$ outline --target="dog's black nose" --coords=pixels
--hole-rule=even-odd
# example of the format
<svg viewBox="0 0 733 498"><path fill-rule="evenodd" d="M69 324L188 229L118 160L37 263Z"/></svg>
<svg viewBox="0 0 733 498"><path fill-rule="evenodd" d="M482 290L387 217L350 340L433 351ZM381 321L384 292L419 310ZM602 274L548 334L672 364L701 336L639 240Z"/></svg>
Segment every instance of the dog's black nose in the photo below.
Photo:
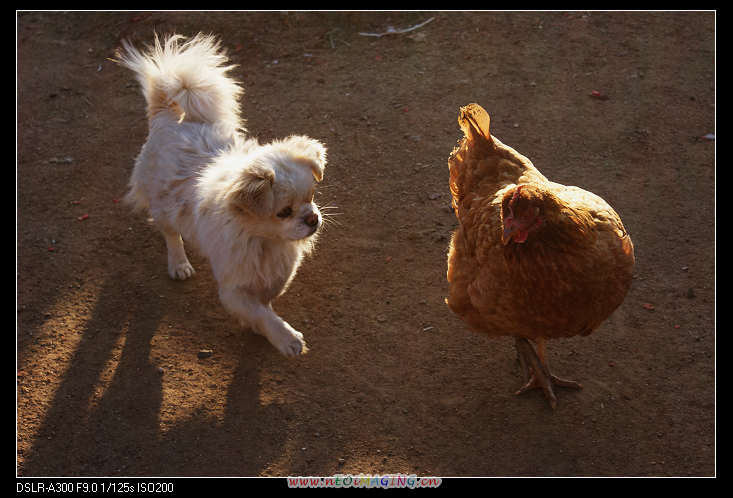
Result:
<svg viewBox="0 0 733 498"><path fill-rule="evenodd" d="M316 213L309 213L304 219L305 224L311 227L314 227L318 225L319 221L319 215Z"/></svg>

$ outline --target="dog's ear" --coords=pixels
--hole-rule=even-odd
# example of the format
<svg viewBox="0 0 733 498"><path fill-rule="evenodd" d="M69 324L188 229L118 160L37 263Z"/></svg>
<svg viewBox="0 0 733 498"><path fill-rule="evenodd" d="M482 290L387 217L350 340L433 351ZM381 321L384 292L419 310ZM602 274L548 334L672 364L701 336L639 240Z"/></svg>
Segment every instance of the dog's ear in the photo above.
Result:
<svg viewBox="0 0 733 498"><path fill-rule="evenodd" d="M227 195L228 199L236 209L241 209L252 214L259 216L265 216L270 214L274 208L274 199L273 184L275 180L275 172L271 167L260 164L254 164L242 172L240 177L234 184Z"/></svg>
<svg viewBox="0 0 733 498"><path fill-rule="evenodd" d="M326 162L326 149L323 144L316 140L309 137L296 135L287 138L282 142L290 145L288 150L306 160L312 171L314 177L318 182L322 181Z"/></svg>

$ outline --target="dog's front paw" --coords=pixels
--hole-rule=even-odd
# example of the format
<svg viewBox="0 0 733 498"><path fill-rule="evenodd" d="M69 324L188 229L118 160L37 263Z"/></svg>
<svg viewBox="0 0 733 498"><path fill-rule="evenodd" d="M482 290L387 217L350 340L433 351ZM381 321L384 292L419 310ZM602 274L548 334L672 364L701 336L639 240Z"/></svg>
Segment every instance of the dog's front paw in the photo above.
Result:
<svg viewBox="0 0 733 498"><path fill-rule="evenodd" d="M278 348L285 356L292 357L307 353L308 349L304 339L303 334L297 331L292 331L292 336L283 341L282 344L277 345Z"/></svg>
<svg viewBox="0 0 733 498"><path fill-rule="evenodd" d="M256 334L265 336L274 347L284 355L288 357L295 357L307 353L308 349L304 339L304 335L286 324L284 328L275 333L260 330L255 327L251 329ZM247 326L246 322L240 322L240 325Z"/></svg>
<svg viewBox="0 0 733 498"><path fill-rule="evenodd" d="M169 265L168 270L169 275L172 279L177 280L184 280L189 278L195 274L195 271L191 264L187 261L177 264Z"/></svg>

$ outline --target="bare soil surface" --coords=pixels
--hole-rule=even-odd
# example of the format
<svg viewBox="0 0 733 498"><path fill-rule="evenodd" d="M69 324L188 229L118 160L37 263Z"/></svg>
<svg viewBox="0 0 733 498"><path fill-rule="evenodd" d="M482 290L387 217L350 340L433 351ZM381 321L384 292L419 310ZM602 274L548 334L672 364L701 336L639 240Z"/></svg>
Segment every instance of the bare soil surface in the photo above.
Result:
<svg viewBox="0 0 733 498"><path fill-rule="evenodd" d="M715 14L711 12L237 12L23 12L17 16L17 475L22 476L275 476L400 473L431 476L715 476L715 141L706 135L715 132ZM316 253L302 267L288 292L275 303L276 310L306 336L311 352L297 359L284 358L261 337L240 328L220 305L208 262L191 253L197 275L184 283L167 278L164 240L145 220L120 203L137 154L147 135L144 101L131 73L109 61L122 38L149 43L154 31L192 35L199 31L217 33L238 67L235 72L245 87L243 110L249 131L263 141L299 132L324 141L330 153L325 179L317 200L341 213L320 237ZM549 356L556 373L584 383L582 391L560 390L558 410L552 412L540 391L514 396L523 381L512 341L473 334L444 304L447 245L456 220L449 206L447 158L461 136L456 119L460 105L479 102L492 115L492 133L530 158L549 179L595 191L618 210L634 241L637 261L633 286L624 303L594 335L549 343ZM413 31L376 37L361 35L414 26L431 18L431 22Z"/></svg>

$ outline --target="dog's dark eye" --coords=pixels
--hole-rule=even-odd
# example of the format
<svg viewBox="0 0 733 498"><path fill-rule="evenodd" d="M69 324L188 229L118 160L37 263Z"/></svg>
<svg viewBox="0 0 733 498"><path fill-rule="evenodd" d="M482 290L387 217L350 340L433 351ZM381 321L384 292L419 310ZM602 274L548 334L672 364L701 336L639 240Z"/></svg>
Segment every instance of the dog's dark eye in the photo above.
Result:
<svg viewBox="0 0 733 498"><path fill-rule="evenodd" d="M290 207L286 207L276 214L280 218L287 218L291 216L292 214L292 208Z"/></svg>

